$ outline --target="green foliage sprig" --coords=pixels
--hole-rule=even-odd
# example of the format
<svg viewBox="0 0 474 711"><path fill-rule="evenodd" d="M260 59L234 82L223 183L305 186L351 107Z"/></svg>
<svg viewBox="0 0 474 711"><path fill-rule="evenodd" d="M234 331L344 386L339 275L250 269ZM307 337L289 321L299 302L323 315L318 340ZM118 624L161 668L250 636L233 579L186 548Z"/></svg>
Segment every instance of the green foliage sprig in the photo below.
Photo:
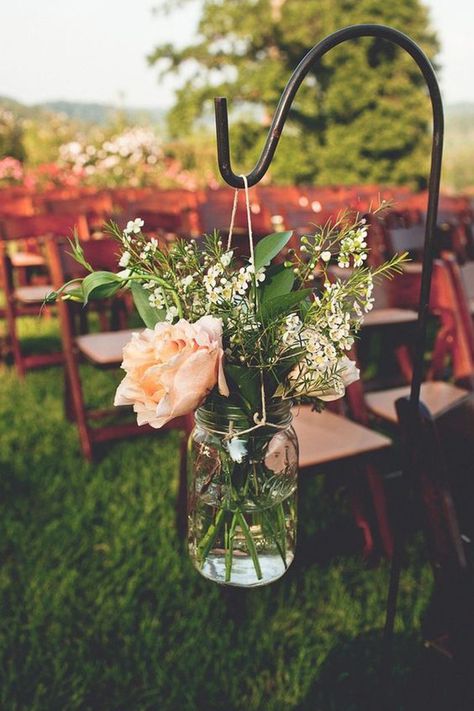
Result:
<svg viewBox="0 0 474 711"><path fill-rule="evenodd" d="M138 311L145 325L150 329L163 320L172 324L183 318L191 323L208 314L222 321L225 371L236 399L250 409L257 408L262 388L267 396L318 400L343 392L350 362L347 356L362 325L365 313L372 309L374 280L400 272L408 255L396 255L384 264L375 268L367 267L367 225L362 217L343 212L333 221L315 229L314 234L301 237L300 251L290 250L285 259L281 258L292 236L292 232L275 233L260 240L255 247L253 261L225 248L217 231L198 241L177 240L171 246L143 233L143 219L131 220L123 231L112 221L105 228L121 247L118 273L93 271L77 238L71 242L71 253L89 274L81 280L73 280L48 297L50 301L59 298L81 301L110 297L121 289L130 289Z"/></svg>

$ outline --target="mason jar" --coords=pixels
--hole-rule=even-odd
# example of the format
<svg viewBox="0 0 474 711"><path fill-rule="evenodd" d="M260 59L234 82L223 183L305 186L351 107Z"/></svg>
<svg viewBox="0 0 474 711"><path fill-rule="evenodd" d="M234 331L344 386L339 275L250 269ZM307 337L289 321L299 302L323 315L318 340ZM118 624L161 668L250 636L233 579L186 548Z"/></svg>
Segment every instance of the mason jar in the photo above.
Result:
<svg viewBox="0 0 474 711"><path fill-rule="evenodd" d="M189 481L188 519L189 551L195 567L203 576L220 584L249 587L265 585L281 577L293 560L296 540L298 449L297 437L292 427L291 402L280 400L267 406L265 423L257 428L254 420L238 407L225 402L224 398L219 398L198 409L195 414L195 426L190 436L188 453Z"/></svg>

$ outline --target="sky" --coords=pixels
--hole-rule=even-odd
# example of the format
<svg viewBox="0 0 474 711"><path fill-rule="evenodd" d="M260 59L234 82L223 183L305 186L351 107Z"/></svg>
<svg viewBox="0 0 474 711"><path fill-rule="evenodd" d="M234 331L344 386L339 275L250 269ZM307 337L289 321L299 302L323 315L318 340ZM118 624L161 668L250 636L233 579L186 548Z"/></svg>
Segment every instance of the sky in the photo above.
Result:
<svg viewBox="0 0 474 711"><path fill-rule="evenodd" d="M169 42L178 46L186 45L193 38L199 15L199 0L195 0L168 16L152 14L153 0L0 0L0 94L28 103L59 99L97 102L140 107L167 108L173 103L174 80L170 78L158 81L156 69L148 66L146 56L158 43ZM474 102L474 82L471 77L474 67L474 0L424 0L431 12L432 22L441 39L442 51L439 60L441 67L441 84L444 98L447 103L466 101Z"/></svg>

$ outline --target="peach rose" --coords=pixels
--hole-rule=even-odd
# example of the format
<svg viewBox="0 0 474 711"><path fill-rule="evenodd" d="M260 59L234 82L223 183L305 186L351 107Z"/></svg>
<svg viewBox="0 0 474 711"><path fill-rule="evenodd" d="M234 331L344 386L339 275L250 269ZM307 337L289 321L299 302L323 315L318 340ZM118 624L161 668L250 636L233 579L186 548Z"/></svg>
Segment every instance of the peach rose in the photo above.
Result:
<svg viewBox="0 0 474 711"><path fill-rule="evenodd" d="M122 367L127 373L117 390L114 405L133 405L139 425L148 424L155 428L160 428L171 419L192 412L217 383L221 395L228 396L229 392L223 369L222 320L211 316L205 316L192 324L183 319L173 325L163 322L156 324L154 329L146 329L139 333L134 333L129 343L124 347Z"/></svg>

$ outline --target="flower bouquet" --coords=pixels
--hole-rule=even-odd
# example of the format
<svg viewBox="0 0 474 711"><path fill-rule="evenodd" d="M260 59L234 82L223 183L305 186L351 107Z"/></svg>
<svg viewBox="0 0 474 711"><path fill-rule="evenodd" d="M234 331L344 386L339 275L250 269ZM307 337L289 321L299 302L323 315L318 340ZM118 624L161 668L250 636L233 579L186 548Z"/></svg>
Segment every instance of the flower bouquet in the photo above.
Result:
<svg viewBox="0 0 474 711"><path fill-rule="evenodd" d="M79 241L72 243L75 258L91 273L79 282L65 285L51 297L82 301L111 296L120 289L129 289L146 328L134 334L124 349L122 366L126 374L116 393L115 405L132 405L139 423L159 428L176 417L195 412L195 426L189 443L189 550L195 566L204 576L220 583L244 586L263 585L281 576L292 561L295 549L298 442L291 426L293 405L311 402L318 411L328 402L344 396L346 386L359 377L359 370L348 356L366 313L373 308L374 279L399 272L406 255L396 256L376 269L367 267L367 227L364 219L345 213L302 239L298 250L287 249L292 232L275 233L260 240L254 248L250 230L249 257L238 257L229 238L225 245L217 232L197 241L178 240L166 249L143 233L143 220L131 220L123 231L111 222L106 229L118 240L121 272L94 272L86 262ZM337 263L339 276L332 274L331 265Z"/></svg>

